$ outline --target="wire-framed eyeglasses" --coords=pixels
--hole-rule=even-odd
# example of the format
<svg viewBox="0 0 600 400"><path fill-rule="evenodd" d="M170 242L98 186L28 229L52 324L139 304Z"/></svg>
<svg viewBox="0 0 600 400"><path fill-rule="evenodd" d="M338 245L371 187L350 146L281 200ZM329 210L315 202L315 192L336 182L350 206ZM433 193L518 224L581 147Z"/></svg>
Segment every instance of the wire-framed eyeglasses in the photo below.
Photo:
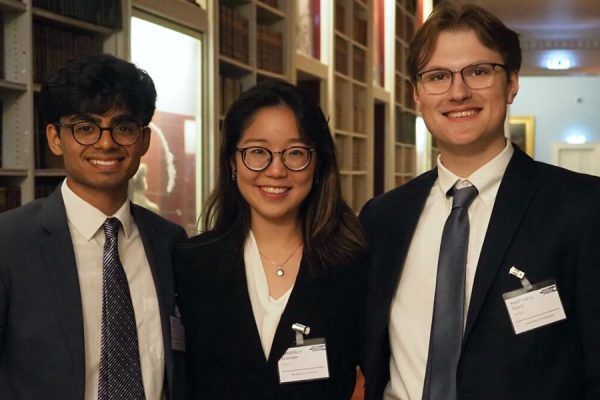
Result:
<svg viewBox="0 0 600 400"><path fill-rule="evenodd" d="M301 171L305 169L310 165L314 148L302 146L295 146L279 151L272 151L266 148L259 146L251 146L243 148L236 148L237 151L241 153L242 163L249 169L253 171L260 171L264 170L271 164L274 155L279 155L283 164L288 170L295 171Z"/></svg>
<svg viewBox="0 0 600 400"><path fill-rule="evenodd" d="M134 145L138 140L145 126L142 126L137 123L132 121L124 122L120 122L111 127L102 127L95 122L87 121L83 121L72 124L56 123L56 126L70 129L75 141L82 145L94 145L101 139L103 131L109 131L113 141L119 145L124 146Z"/></svg>
<svg viewBox="0 0 600 400"><path fill-rule="evenodd" d="M483 89L491 87L494 83L495 72L498 67L506 70L506 65L495 63L479 63L477 64L469 65L459 70L440 69L428 70L417 74L417 79L422 85L426 93L433 95L446 93L451 87L454 81L454 75L460 73L465 84L469 88L475 90Z"/></svg>

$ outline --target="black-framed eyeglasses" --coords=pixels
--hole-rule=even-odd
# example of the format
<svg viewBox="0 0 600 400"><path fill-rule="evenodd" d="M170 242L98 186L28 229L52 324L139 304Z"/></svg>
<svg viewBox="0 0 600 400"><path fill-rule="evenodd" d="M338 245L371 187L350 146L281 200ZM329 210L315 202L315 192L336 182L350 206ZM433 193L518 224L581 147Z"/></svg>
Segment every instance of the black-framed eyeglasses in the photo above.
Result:
<svg viewBox="0 0 600 400"><path fill-rule="evenodd" d="M484 89L492 86L494 82L495 71L498 67L506 70L506 65L495 63L479 63L477 64L469 65L459 70L441 69L428 70L417 74L417 80L421 83L427 94L433 95L446 93L451 87L454 81L454 75L458 73L462 76L463 81L468 88L475 90Z"/></svg>
<svg viewBox="0 0 600 400"><path fill-rule="evenodd" d="M126 122L120 122L111 127L100 127L97 123L89 121L83 121L72 124L56 123L56 126L70 129L75 141L82 145L94 145L101 139L103 131L109 131L113 141L119 145L124 146L134 145L138 140L145 126L142 126L137 123L132 121Z"/></svg>
<svg viewBox="0 0 600 400"><path fill-rule="evenodd" d="M288 169L292 171L301 171L305 169L310 165L315 148L300 146L295 146L279 151L272 151L266 148L259 146L251 146L243 148L236 148L237 151L241 153L242 163L249 169L253 171L261 171L267 168L271 163L274 155L278 154L281 158L283 165Z"/></svg>

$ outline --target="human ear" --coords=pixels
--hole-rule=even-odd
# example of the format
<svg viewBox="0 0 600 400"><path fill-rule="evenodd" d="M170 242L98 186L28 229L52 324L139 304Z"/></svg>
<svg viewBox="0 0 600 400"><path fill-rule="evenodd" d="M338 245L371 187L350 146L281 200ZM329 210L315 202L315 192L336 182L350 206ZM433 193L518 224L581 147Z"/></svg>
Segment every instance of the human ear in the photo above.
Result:
<svg viewBox="0 0 600 400"><path fill-rule="evenodd" d="M57 125L53 124L48 124L46 127L46 136L49 148L54 155L59 156L63 156L62 143L60 136Z"/></svg>

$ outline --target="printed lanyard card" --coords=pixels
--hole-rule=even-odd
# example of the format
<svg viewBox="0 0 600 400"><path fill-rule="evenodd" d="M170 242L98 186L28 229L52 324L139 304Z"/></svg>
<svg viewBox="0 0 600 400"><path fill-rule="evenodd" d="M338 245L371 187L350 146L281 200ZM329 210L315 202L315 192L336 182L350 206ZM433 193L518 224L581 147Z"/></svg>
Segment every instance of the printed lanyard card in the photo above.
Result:
<svg viewBox="0 0 600 400"><path fill-rule="evenodd" d="M280 383L287 383L309 381L329 378L328 363L325 338L319 338L317 339L306 340L300 345L288 348L284 354L278 362L279 379Z"/></svg>
<svg viewBox="0 0 600 400"><path fill-rule="evenodd" d="M502 295L505 302L515 333L519 334L566 319L566 315L560 299L557 286L555 280L548 280L509 292Z"/></svg>

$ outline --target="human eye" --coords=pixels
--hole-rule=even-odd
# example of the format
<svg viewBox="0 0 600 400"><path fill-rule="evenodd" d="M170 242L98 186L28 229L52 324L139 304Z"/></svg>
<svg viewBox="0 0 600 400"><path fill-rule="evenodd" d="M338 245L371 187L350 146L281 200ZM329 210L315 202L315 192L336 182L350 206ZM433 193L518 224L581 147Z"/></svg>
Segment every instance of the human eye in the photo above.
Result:
<svg viewBox="0 0 600 400"><path fill-rule="evenodd" d="M268 154L268 153L267 149L260 147L250 147L246 149L246 153L249 155L254 156L264 156Z"/></svg>
<svg viewBox="0 0 600 400"><path fill-rule="evenodd" d="M478 64L467 68L464 73L469 76L476 77L482 77L490 75L493 69L493 67L489 64Z"/></svg>
<svg viewBox="0 0 600 400"><path fill-rule="evenodd" d="M73 129L75 133L81 135L85 135L97 133L98 129L98 126L93 123L89 122L79 122L79 123L74 124Z"/></svg>
<svg viewBox="0 0 600 400"><path fill-rule="evenodd" d="M302 158L306 156L308 152L308 150L302 147L293 147L286 150L286 155L289 157Z"/></svg>
<svg viewBox="0 0 600 400"><path fill-rule="evenodd" d="M113 127L114 132L126 135L134 134L138 126L134 123L125 123L123 124L119 124Z"/></svg>
<svg viewBox="0 0 600 400"><path fill-rule="evenodd" d="M426 82L443 82L451 79L451 74L449 71L443 70L437 70L433 71L430 71L422 75L422 79Z"/></svg>

